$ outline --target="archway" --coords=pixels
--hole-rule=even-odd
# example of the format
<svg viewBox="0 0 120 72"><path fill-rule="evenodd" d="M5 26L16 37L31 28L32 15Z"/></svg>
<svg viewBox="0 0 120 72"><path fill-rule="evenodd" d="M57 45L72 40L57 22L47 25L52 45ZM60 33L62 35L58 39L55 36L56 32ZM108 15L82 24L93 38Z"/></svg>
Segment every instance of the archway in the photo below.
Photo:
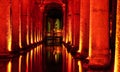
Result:
<svg viewBox="0 0 120 72"><path fill-rule="evenodd" d="M45 6L43 18L44 22L43 20L43 36L45 43L45 44L50 45L60 45L62 41L62 36L63 22L63 15L62 11L63 13L61 5L60 5L56 3L51 3L49 4L48 4Z"/></svg>

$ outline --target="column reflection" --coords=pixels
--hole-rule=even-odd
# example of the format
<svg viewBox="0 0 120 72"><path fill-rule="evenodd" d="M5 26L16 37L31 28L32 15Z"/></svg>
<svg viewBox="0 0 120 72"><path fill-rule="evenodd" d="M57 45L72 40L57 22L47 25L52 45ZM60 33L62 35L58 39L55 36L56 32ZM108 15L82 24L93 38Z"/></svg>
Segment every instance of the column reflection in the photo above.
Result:
<svg viewBox="0 0 120 72"><path fill-rule="evenodd" d="M23 53L19 56L8 59L0 59L0 71L5 72L84 72L82 68L82 64L81 61L77 60L72 57L70 53L69 54L64 46L48 46L40 45L36 47L27 52Z"/></svg>

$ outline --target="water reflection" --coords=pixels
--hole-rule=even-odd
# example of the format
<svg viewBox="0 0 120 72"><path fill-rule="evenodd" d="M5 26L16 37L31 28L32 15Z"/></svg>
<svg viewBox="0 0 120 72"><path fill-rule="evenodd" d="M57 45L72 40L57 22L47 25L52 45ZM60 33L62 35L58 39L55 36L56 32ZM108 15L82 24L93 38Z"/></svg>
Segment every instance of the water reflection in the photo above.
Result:
<svg viewBox="0 0 120 72"><path fill-rule="evenodd" d="M28 52L21 55L20 56L9 59L0 59L0 71L5 72L82 72L81 63L79 60L75 60L71 55L69 52L68 54L66 48L63 47L65 46L45 46L41 45L33 49Z"/></svg>
<svg viewBox="0 0 120 72"><path fill-rule="evenodd" d="M7 72L11 72L11 61L9 61L7 67Z"/></svg>

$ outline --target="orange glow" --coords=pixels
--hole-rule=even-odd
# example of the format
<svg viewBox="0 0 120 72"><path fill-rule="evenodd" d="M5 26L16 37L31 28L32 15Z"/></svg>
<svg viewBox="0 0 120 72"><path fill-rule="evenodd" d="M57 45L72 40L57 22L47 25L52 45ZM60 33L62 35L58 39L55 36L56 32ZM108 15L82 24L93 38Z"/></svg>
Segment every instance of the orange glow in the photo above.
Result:
<svg viewBox="0 0 120 72"><path fill-rule="evenodd" d="M67 34L66 32L66 43L70 41L72 41L72 33L71 29L72 31L71 26L71 18L69 18L68 23L68 28L67 26L68 32Z"/></svg>
<svg viewBox="0 0 120 72"><path fill-rule="evenodd" d="M29 64L28 66L29 62L28 64L29 60L29 53L28 51L26 58L26 72L28 72L28 68Z"/></svg>
<svg viewBox="0 0 120 72"><path fill-rule="evenodd" d="M120 43L120 38L119 40L120 36L120 31L119 33L120 27L120 1L118 0L117 1L117 10L116 23L116 38L115 42L116 40L115 45L115 60L114 64L115 62L114 67L114 72L120 72L120 57L119 59L120 55L120 45L119 47Z"/></svg>
<svg viewBox="0 0 120 72"><path fill-rule="evenodd" d="M68 55L68 72L72 72L71 68L72 70L72 68L71 64L72 66L72 58L70 52Z"/></svg>
<svg viewBox="0 0 120 72"><path fill-rule="evenodd" d="M32 64L33 54L33 50L31 50L30 53L30 71L32 71Z"/></svg>
<svg viewBox="0 0 120 72"><path fill-rule="evenodd" d="M32 36L33 30L31 28L31 44L33 44L33 34Z"/></svg>
<svg viewBox="0 0 120 72"><path fill-rule="evenodd" d="M39 40L39 35L37 31L37 43Z"/></svg>
<svg viewBox="0 0 120 72"><path fill-rule="evenodd" d="M35 29L34 36L34 42L36 42L36 31Z"/></svg>
<svg viewBox="0 0 120 72"><path fill-rule="evenodd" d="M20 12L19 14L19 47L22 48L21 37L21 14ZM19 11L21 12L21 4L19 4Z"/></svg>
<svg viewBox="0 0 120 72"><path fill-rule="evenodd" d="M71 26L71 20L69 20L69 37L68 41L72 41L72 37Z"/></svg>
<svg viewBox="0 0 120 72"><path fill-rule="evenodd" d="M31 18L29 24L30 22L29 26L30 24L29 28L30 26L30 43L33 44L33 29L32 24L32 20Z"/></svg>
<svg viewBox="0 0 120 72"><path fill-rule="evenodd" d="M90 6L89 8L90 4L89 6L89 0L80 0L80 5L79 3L80 7L79 11L80 13L80 19L79 20L80 24L79 28L80 26L79 31L79 35L80 33L79 38L79 48L78 52L87 53L84 51L89 49L89 43L88 45L89 41L89 12Z"/></svg>
<svg viewBox="0 0 120 72"><path fill-rule="evenodd" d="M8 24L8 29L7 36L8 48L7 46L8 51L11 51L12 37L12 34L10 21L10 17L9 15L7 20L8 20L7 26Z"/></svg>
<svg viewBox="0 0 120 72"><path fill-rule="evenodd" d="M9 61L7 67L7 72L11 72L12 65L11 61Z"/></svg>
<svg viewBox="0 0 120 72"><path fill-rule="evenodd" d="M78 61L79 71L80 72L82 72L82 68L81 61Z"/></svg>
<svg viewBox="0 0 120 72"><path fill-rule="evenodd" d="M20 21L19 26L19 47L22 48L21 39L21 19L19 17L19 23Z"/></svg>
<svg viewBox="0 0 120 72"><path fill-rule="evenodd" d="M34 55L33 54L33 50L30 51L31 57ZM31 58L31 59L32 59L32 58Z"/></svg>
<svg viewBox="0 0 120 72"><path fill-rule="evenodd" d="M36 56L37 50L37 48L34 48L34 56Z"/></svg>
<svg viewBox="0 0 120 72"><path fill-rule="evenodd" d="M28 30L27 33L26 37L27 41L27 45L29 45L29 39Z"/></svg>
<svg viewBox="0 0 120 72"><path fill-rule="evenodd" d="M91 57L92 51L92 45L91 47L92 43L91 39L92 41L91 36L91 29L89 32L89 57ZM90 28L91 28L91 27L90 26Z"/></svg>
<svg viewBox="0 0 120 72"><path fill-rule="evenodd" d="M91 30L92 32L91 28L92 30L92 25L90 23L89 28L89 57L91 57L92 53L92 40L91 42L92 38L91 36L92 36ZM91 19L90 22L91 23L92 23ZM90 16L91 18L91 13Z"/></svg>
<svg viewBox="0 0 120 72"><path fill-rule="evenodd" d="M67 43L69 38L68 37L70 36L66 35L65 43L66 42Z"/></svg>
<svg viewBox="0 0 120 72"><path fill-rule="evenodd" d="M60 48L61 47L57 47L56 53L61 53Z"/></svg>
<svg viewBox="0 0 120 72"><path fill-rule="evenodd" d="M20 55L19 60L19 72L21 72L21 63L22 55Z"/></svg>
<svg viewBox="0 0 120 72"><path fill-rule="evenodd" d="M82 39L83 41L82 36L82 32L80 32L79 44L79 48L78 52L81 52L82 50Z"/></svg>
<svg viewBox="0 0 120 72"><path fill-rule="evenodd" d="M116 40L115 47L116 45L115 50L115 60L114 64L115 62L114 68L114 72L120 72L119 67L120 67L119 64L119 41L117 36L116 38ZM117 33L118 33L118 32L117 31Z"/></svg>
<svg viewBox="0 0 120 72"><path fill-rule="evenodd" d="M38 46L36 47L37 51L37 54L39 54L39 52L40 46Z"/></svg>
<svg viewBox="0 0 120 72"><path fill-rule="evenodd" d="M28 46L29 44L29 24L28 26L29 21L27 17L27 33L26 37L27 41L26 39L27 43Z"/></svg>
<svg viewBox="0 0 120 72"><path fill-rule="evenodd" d="M8 51L11 51L11 44L12 36L10 31L9 29L8 35L7 39L8 37L7 41L8 39Z"/></svg>

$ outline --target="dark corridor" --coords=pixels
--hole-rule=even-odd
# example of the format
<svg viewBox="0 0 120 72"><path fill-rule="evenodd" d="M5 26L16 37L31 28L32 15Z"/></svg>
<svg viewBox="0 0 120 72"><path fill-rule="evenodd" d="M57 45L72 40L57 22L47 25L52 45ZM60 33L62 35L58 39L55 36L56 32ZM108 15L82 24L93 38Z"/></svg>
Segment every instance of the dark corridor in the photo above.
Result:
<svg viewBox="0 0 120 72"><path fill-rule="evenodd" d="M62 8L59 4L55 3L51 3L45 6L44 16L43 19L44 19L43 28L44 28L43 31L44 29L43 34L43 38L45 42L46 45L60 45L62 43L63 35L63 17Z"/></svg>

